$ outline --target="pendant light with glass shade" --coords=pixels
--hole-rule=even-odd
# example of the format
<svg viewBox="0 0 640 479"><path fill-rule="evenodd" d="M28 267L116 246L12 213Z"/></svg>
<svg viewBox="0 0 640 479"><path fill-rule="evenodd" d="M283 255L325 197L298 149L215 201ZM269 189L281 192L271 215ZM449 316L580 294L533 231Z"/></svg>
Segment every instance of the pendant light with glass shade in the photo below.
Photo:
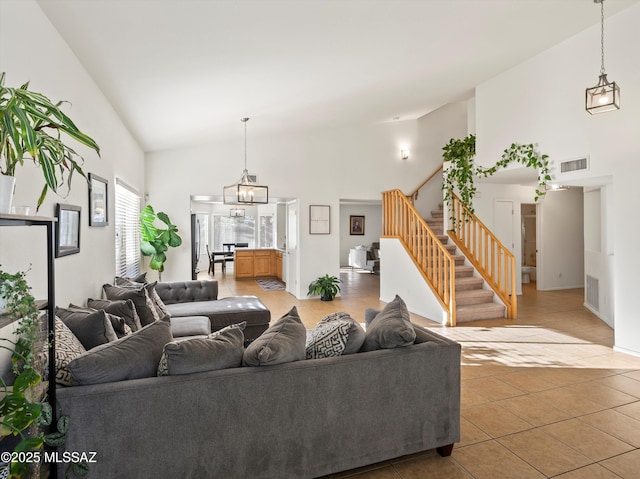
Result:
<svg viewBox="0 0 640 479"><path fill-rule="evenodd" d="M586 110L591 114L601 113L616 110L620 108L620 90L618 85L614 82L608 81L604 66L604 0L594 0L594 3L599 3L601 7L601 66L599 80L597 85L591 88L586 88Z"/></svg>
<svg viewBox="0 0 640 479"><path fill-rule="evenodd" d="M246 124L250 118L242 118L241 120L244 124L244 169L241 177L239 181L229 186L223 187L223 200L224 204L240 205L262 204L268 203L268 187L263 185L258 185L255 181L255 176L249 175L246 164L247 160L247 143Z"/></svg>

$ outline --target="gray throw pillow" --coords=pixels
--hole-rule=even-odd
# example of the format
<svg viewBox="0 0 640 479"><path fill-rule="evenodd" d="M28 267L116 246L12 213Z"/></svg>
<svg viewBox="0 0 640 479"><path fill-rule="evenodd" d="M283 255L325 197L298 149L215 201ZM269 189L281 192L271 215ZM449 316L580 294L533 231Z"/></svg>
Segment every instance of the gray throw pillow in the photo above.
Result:
<svg viewBox="0 0 640 479"><path fill-rule="evenodd" d="M365 311L365 325L368 329L368 327L373 320L374 318L382 311L377 309L371 308L367 308Z"/></svg>
<svg viewBox="0 0 640 479"><path fill-rule="evenodd" d="M193 338L173 341L166 344L158 368L158 376L187 374L229 368L241 367L244 348L244 336L243 331L247 322L243 322L241 327L233 325L211 334L206 338Z"/></svg>
<svg viewBox="0 0 640 479"><path fill-rule="evenodd" d="M349 321L337 320L327 322L319 323L311 330L307 332L306 349L306 359L319 359L327 357L340 356L343 352L347 343L350 326Z"/></svg>
<svg viewBox="0 0 640 479"><path fill-rule="evenodd" d="M142 326L133 301L129 299L125 300L103 300L87 299L87 307L95 309L104 309L107 313L115 315L124 319L125 322L133 332L140 330Z"/></svg>
<svg viewBox="0 0 640 479"><path fill-rule="evenodd" d="M72 332L57 316L55 319L55 339L56 343L55 352L56 383L67 386L72 386L72 378L68 366L70 362L87 351Z"/></svg>
<svg viewBox="0 0 640 479"><path fill-rule="evenodd" d="M73 333L80 341L87 351L95 347L118 339L111 322L104 310L97 310L92 312L78 309L68 309L56 307L55 313Z"/></svg>
<svg viewBox="0 0 640 479"><path fill-rule="evenodd" d="M306 339L306 330L299 317L296 307L293 307L290 311L278 320L251 343L247 347L243 356L243 366L256 366L273 365L306 359L305 343Z"/></svg>
<svg viewBox="0 0 640 479"><path fill-rule="evenodd" d="M131 330L126 324L125 320L123 318L105 311L107 316L111 323L117 337L119 338L127 334L130 334ZM79 306L72 303L70 303L67 309L73 310L90 312L94 312L104 308L92 308ZM125 330L127 327L128 333Z"/></svg>
<svg viewBox="0 0 640 479"><path fill-rule="evenodd" d="M389 349L407 346L414 343L416 336L414 328L410 321L410 316L405 303L397 294L392 302L387 304L383 310L372 320L366 331L365 339L361 351L370 351L380 349Z"/></svg>
<svg viewBox="0 0 640 479"><path fill-rule="evenodd" d="M335 312L337 313L332 313L325 316L320 320L318 324L336 321L347 321L350 325L347 342L342 354L343 355L351 354L359 352L365 339L365 332L361 325L356 321L346 312Z"/></svg>
<svg viewBox="0 0 640 479"><path fill-rule="evenodd" d="M159 362L165 345L173 339L169 321L158 321L150 324L135 332L116 341L99 346L69 362L68 368L71 373L73 385L83 385L104 383L156 376Z"/></svg>
<svg viewBox="0 0 640 479"><path fill-rule="evenodd" d="M136 288L113 286L115 285L106 284L102 287L108 300L122 300L129 299L133 301L137 313L140 319L141 325L145 326L160 319L154 305L153 305L145 287Z"/></svg>

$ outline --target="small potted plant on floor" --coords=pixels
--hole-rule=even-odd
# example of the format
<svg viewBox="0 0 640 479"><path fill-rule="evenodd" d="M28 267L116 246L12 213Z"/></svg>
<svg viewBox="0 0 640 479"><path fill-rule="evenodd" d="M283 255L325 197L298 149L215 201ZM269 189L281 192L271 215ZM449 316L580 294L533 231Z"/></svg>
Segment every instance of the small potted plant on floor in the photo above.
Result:
<svg viewBox="0 0 640 479"><path fill-rule="evenodd" d="M332 301L340 290L340 284L341 280L334 276L325 275L318 278L309 284L308 296L314 294L319 294L322 301Z"/></svg>

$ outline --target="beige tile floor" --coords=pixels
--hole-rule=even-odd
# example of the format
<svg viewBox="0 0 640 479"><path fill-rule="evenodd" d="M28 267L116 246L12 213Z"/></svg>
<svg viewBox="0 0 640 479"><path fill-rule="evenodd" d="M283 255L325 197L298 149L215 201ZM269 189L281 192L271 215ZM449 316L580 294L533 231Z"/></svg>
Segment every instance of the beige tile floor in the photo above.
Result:
<svg viewBox="0 0 640 479"><path fill-rule="evenodd" d="M416 315L412 315L413 321L460 342L462 346L461 442L456 444L451 457L441 458L433 450L329 476L333 478L376 479L468 478L535 478L556 477L565 479L616 478L640 478L640 358L613 351L613 330L583 307L583 289L537 293L534 283L525 287L524 295L518 298L519 316L517 320L489 320L462 324L455 328L447 328ZM284 291L265 292L252 280L234 281L231 268L225 276L217 272L221 297L242 294L256 294L270 308L274 320L296 305L304 323L311 328L325 313L344 310L359 321L363 321L366 307L382 308L385 304L379 301L379 277L345 270L341 274L343 295L332 302L322 302L316 299L299 301Z"/></svg>

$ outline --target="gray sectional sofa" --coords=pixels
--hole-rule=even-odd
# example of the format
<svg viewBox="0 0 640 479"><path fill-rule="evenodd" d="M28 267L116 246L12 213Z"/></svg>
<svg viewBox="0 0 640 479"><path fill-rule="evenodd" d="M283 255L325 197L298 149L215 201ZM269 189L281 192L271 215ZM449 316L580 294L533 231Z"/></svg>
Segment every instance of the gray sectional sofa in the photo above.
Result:
<svg viewBox="0 0 640 479"><path fill-rule="evenodd" d="M262 367L243 367L174 376L156 377L58 389L59 412L71 418L66 443L66 451L95 452L95 462L89 465L91 478L175 477L186 478L296 478L311 478L354 468L436 447L442 455L450 454L454 442L460 441L460 344L415 325L416 343L402 348L377 350L321 359L312 359ZM63 474L66 466L59 463L59 472Z"/></svg>
<svg viewBox="0 0 640 479"><path fill-rule="evenodd" d="M256 338L268 328L270 320L270 311L256 296L237 296L218 299L218 282L214 280L195 281L165 282L159 282L154 288L173 318L207 316L211 324L211 331L216 331L224 327L244 321L248 322L244 333L246 341L250 342Z"/></svg>

